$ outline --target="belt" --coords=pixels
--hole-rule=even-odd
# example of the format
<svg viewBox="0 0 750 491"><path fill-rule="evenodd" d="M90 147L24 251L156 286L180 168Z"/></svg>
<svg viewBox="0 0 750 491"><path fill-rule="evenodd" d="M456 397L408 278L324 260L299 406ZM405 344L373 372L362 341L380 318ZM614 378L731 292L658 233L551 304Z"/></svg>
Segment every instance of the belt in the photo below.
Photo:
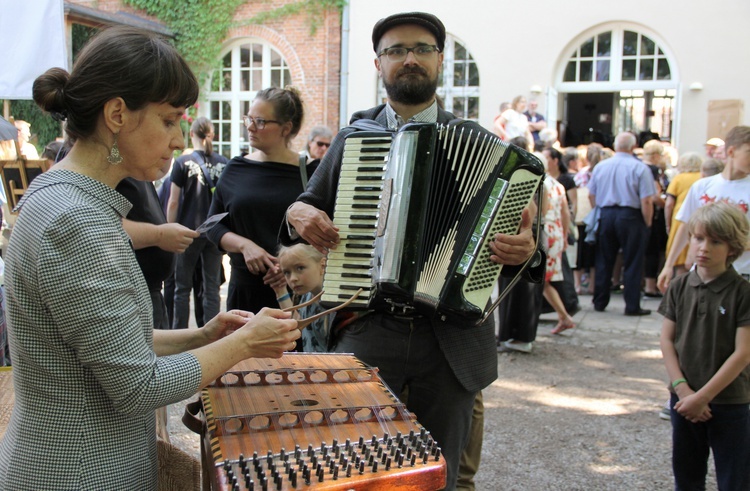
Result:
<svg viewBox="0 0 750 491"><path fill-rule="evenodd" d="M399 319L407 320L411 320L424 317L422 314L418 313L417 309L411 304L400 303L389 299L385 301L389 304L379 311L381 312Z"/></svg>

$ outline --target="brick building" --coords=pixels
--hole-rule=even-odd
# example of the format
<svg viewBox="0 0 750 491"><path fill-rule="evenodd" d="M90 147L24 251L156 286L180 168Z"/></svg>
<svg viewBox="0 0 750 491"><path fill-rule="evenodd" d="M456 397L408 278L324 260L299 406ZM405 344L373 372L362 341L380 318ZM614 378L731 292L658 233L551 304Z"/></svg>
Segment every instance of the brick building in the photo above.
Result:
<svg viewBox="0 0 750 491"><path fill-rule="evenodd" d="M230 157L247 148L247 133L241 121L257 91L272 86L294 85L301 91L306 113L303 128L294 143L297 150L304 148L307 133L312 126L324 125L336 130L339 126L340 67L341 49L341 13L335 10L321 12L322 19L313 33L311 22L306 13L290 15L257 26L244 22L262 12L295 2L293 0L274 0L261 2L247 2L240 6L234 16L236 27L231 28L222 44L221 55L221 73L217 73L203 89L198 105L198 114L209 117L216 125L215 145L223 155ZM93 27L121 24L132 25L154 31L167 36L175 35L162 22L118 0L67 0L65 4L65 17L70 51L73 23Z"/></svg>

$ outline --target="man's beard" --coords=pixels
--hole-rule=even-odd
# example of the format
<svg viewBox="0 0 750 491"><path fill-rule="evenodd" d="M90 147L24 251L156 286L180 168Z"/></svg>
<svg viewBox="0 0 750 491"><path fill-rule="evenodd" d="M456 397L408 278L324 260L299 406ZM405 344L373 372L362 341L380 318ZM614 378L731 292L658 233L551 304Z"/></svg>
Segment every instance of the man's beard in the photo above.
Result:
<svg viewBox="0 0 750 491"><path fill-rule="evenodd" d="M425 103L434 98L438 84L440 74L436 74L435 78L431 80L427 78L403 77L401 75L408 73L427 75L426 71L420 67L402 68L395 76L395 81L391 84L384 76L383 81L389 100L400 103L409 105Z"/></svg>

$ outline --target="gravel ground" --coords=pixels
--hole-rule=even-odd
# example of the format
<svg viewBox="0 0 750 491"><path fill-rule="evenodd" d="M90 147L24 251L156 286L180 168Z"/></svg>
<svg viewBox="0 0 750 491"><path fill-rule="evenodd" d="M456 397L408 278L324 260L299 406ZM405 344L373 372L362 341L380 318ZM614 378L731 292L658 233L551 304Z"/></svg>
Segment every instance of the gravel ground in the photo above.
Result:
<svg viewBox="0 0 750 491"><path fill-rule="evenodd" d="M502 353L498 355L499 379L484 391L485 431L481 467L475 478L476 490L668 490L673 488L671 468L671 430L669 422L660 419L657 414L667 397L665 373L658 344L661 316L655 313L642 317L624 317L622 297L614 294L609 309L601 313L592 310L589 297L581 297L582 310L573 317L579 326L555 337L549 333L555 323L553 314L544 314L532 354ZM172 443L200 458L198 438L180 423L184 403L170 406L170 430ZM708 489L716 489L712 464L707 482ZM645 300L643 306L655 311L659 300Z"/></svg>
<svg viewBox="0 0 750 491"><path fill-rule="evenodd" d="M670 463L670 423L658 418L658 412L666 397L659 353L652 350L625 350L613 347L586 347L579 344L560 344L554 339L537 341L533 355L503 354L499 357L500 378L484 391L486 417L482 465L475 479L477 489L518 490L666 490L672 487Z"/></svg>

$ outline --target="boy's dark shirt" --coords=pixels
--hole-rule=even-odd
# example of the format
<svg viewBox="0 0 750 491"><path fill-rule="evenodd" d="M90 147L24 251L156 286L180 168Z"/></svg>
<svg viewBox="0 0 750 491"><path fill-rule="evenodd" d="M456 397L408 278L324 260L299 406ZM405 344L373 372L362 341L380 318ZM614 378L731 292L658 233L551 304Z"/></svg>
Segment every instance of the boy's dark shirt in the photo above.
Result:
<svg viewBox="0 0 750 491"><path fill-rule="evenodd" d="M707 383L735 350L736 330L742 326L750 326L750 284L731 267L720 276L706 285L695 270L674 279L660 305L658 311L667 318L675 322L675 338L674 343L681 369L691 388L696 391ZM750 366L744 369L741 374L710 402L719 404L750 404Z"/></svg>

